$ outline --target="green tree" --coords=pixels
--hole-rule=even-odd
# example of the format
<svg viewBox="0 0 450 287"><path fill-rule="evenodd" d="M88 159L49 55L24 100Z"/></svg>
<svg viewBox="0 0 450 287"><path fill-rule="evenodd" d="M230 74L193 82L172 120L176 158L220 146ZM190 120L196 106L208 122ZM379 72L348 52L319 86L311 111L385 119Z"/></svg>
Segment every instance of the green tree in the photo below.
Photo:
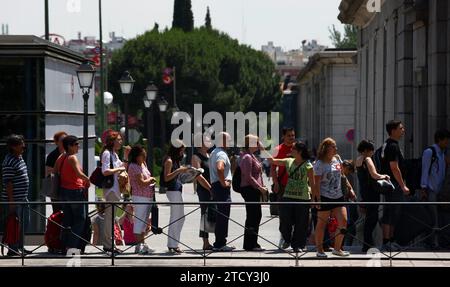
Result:
<svg viewBox="0 0 450 287"><path fill-rule="evenodd" d="M208 6L207 9L207 13L205 19L205 26L206 28L211 30L212 29L212 25L211 21L210 10Z"/></svg>
<svg viewBox="0 0 450 287"><path fill-rule="evenodd" d="M134 88L134 95L126 99L129 103L130 113L135 114L143 108L142 99L145 88L149 81L153 81L158 87L160 93L172 104L172 85L165 85L162 81L163 69L169 67L176 66L177 88L177 104L180 110L193 113L193 103L203 103L203 114L213 110L223 114L229 111L246 111L264 112L276 110L280 100L279 77L275 75L275 66L264 53L254 50L248 46L240 45L238 41L231 38L226 34L204 28L200 28L188 33L178 29L160 32L150 31L126 42L123 48L114 52L109 70L110 88L119 104L123 105L124 100L121 96L117 81L125 70L129 70L136 82Z"/></svg>
<svg viewBox="0 0 450 287"><path fill-rule="evenodd" d="M183 29L184 20L184 16L185 0L175 0L174 3L174 10L173 17L172 28L176 28Z"/></svg>
<svg viewBox="0 0 450 287"><path fill-rule="evenodd" d="M192 9L191 0L175 0L174 3L174 12L173 17L172 28L178 29L182 29L183 31L188 32L192 31L194 27L194 19Z"/></svg>
<svg viewBox="0 0 450 287"><path fill-rule="evenodd" d="M336 29L335 25L332 26L332 28L329 28L330 35L330 39L332 40L333 45L337 48L342 49L346 49L357 48L358 34L358 30L357 26L347 24L345 25L344 26L344 36L342 36L342 33Z"/></svg>
<svg viewBox="0 0 450 287"><path fill-rule="evenodd" d="M193 30L194 28L194 16L193 16L191 0L185 0L184 14L184 18L183 29L185 32L189 32Z"/></svg>

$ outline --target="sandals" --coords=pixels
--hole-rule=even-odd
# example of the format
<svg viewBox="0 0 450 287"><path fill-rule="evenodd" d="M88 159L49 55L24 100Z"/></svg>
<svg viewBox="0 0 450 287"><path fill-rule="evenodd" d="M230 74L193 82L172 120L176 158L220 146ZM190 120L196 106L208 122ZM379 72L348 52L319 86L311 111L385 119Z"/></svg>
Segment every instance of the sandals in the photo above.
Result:
<svg viewBox="0 0 450 287"><path fill-rule="evenodd" d="M178 247L176 248L168 248L170 253L175 254L180 254L184 252Z"/></svg>

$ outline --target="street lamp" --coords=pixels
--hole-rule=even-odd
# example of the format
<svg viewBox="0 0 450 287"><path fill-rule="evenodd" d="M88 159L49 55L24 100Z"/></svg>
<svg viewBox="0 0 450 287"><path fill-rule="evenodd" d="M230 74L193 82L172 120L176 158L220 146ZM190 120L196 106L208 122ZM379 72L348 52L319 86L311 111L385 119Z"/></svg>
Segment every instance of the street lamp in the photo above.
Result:
<svg viewBox="0 0 450 287"><path fill-rule="evenodd" d="M88 128L88 102L90 90L92 87L95 74L95 69L88 63L82 63L77 70L77 76L80 88L81 88L83 93L84 107L83 130L83 170L85 174L89 174L88 171Z"/></svg>
<svg viewBox="0 0 450 287"><path fill-rule="evenodd" d="M128 144L129 140L128 116L128 101L125 97L127 95L131 95L133 91L134 84L135 82L128 71L125 71L122 76L120 80L118 81L120 86L121 92L124 97L124 105L125 111L124 110L125 116L125 144Z"/></svg>
<svg viewBox="0 0 450 287"><path fill-rule="evenodd" d="M161 112L165 112L167 109L169 104L168 103L165 99L164 97L161 97L160 101L158 103L159 109Z"/></svg>
<svg viewBox="0 0 450 287"><path fill-rule="evenodd" d="M145 88L145 95L143 99L147 114L146 124L147 130L147 165L153 172L153 161L152 156L154 141L153 129L152 126L153 122L151 117L153 108L152 103L156 100L158 89L152 82Z"/></svg>

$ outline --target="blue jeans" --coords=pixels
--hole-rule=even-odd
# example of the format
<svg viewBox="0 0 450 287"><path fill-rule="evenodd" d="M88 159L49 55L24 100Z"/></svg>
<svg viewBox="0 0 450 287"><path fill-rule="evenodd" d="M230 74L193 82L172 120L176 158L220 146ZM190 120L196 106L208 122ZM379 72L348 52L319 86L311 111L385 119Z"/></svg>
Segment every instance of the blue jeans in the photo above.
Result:
<svg viewBox="0 0 450 287"><path fill-rule="evenodd" d="M87 206L84 204L63 204L62 208L64 215L62 225L66 228L63 232L62 237L62 241L64 245L67 249L73 248L80 249L81 247L81 241L80 237L83 238L87 216ZM74 202L79 201L85 201L84 190L70 190L62 188L61 187L60 192L61 200L66 202L70 201Z"/></svg>
<svg viewBox="0 0 450 287"><path fill-rule="evenodd" d="M217 212L215 230L215 238L216 240L214 244L214 248L220 248L226 246L226 238L228 235L228 228L230 212L230 204L217 204ZM216 182L212 184L213 201L222 202L231 202L230 188L225 188L221 186L220 182Z"/></svg>

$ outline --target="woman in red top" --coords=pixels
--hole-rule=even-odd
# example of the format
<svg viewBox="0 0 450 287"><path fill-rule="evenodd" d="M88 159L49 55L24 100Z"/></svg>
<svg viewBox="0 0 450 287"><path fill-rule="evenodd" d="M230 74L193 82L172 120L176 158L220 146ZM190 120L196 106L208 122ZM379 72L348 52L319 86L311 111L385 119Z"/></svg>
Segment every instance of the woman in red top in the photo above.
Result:
<svg viewBox="0 0 450 287"><path fill-rule="evenodd" d="M63 138L63 144L65 153L60 156L56 162L55 169L60 175L60 197L62 201L85 201L86 199L84 191L90 186L89 179L83 172L76 156L79 150L79 143L77 137L71 135ZM70 227L71 232L67 230L63 231L62 239L66 249L81 249L81 242L79 238L84 233L87 216L87 207L83 204L63 204L63 209L64 217L62 222L63 226L67 228Z"/></svg>

